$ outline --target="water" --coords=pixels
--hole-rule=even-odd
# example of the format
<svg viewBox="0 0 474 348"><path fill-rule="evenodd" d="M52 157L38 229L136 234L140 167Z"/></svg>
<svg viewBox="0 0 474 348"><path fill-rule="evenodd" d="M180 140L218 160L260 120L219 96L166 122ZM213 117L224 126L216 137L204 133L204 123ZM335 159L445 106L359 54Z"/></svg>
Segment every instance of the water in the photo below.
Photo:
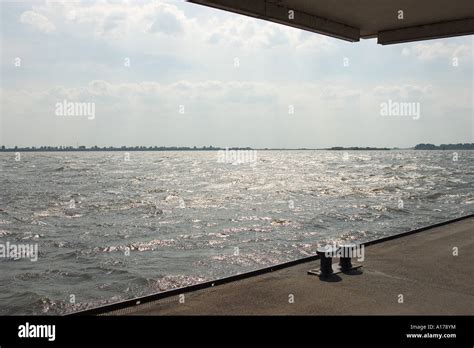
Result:
<svg viewBox="0 0 474 348"><path fill-rule="evenodd" d="M14 153L0 153L2 180L0 202L0 243L37 244L39 252L37 263L26 259L0 258L0 314L60 314L231 275L314 254L316 244L346 240L365 241L402 232L474 212L474 152L458 151L458 161L453 161L453 153L446 151L375 151L348 152L348 158L336 151L259 151L256 165L217 163L217 152L131 152L128 162L121 152L39 153L22 153L21 161L15 161Z"/></svg>

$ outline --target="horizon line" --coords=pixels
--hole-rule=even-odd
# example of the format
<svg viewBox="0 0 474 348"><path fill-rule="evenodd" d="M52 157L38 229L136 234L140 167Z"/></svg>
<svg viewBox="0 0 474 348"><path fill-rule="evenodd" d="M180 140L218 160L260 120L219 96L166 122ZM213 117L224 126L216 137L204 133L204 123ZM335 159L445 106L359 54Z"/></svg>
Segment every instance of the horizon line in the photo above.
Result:
<svg viewBox="0 0 474 348"><path fill-rule="evenodd" d="M336 146L320 148L296 147L298 148L270 148L266 147L262 148L244 147L214 147L214 145L197 147L198 146L146 146L142 145L130 146L106 146L100 147L96 145L88 147L84 145L70 146L48 146L50 145L18 147L20 146L8 147L3 144L0 148L0 152L24 151L27 152L60 152L89 151L93 152L108 151L228 151L249 150L268 151L277 150L281 151L308 150L328 150L339 151L344 150L355 151L360 150L364 151L371 150L436 150L469 150L474 149L474 143L441 144L437 145L426 143L421 143L411 147L391 147L361 146Z"/></svg>

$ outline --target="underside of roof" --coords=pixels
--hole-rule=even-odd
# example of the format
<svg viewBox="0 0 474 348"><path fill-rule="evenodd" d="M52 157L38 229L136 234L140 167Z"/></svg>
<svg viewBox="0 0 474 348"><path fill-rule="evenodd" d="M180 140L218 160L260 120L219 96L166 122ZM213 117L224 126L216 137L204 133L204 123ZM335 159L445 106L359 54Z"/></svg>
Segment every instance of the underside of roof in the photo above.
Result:
<svg viewBox="0 0 474 348"><path fill-rule="evenodd" d="M377 38L379 44L391 44L448 37L474 34L474 0L188 0L191 2L257 18L353 42L369 38Z"/></svg>

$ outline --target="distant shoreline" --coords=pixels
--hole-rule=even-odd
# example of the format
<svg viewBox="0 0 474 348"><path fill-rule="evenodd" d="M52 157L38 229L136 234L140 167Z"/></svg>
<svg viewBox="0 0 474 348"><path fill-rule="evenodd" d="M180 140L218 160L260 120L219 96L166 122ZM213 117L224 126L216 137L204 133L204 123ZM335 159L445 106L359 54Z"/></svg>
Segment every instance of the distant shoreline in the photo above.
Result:
<svg viewBox="0 0 474 348"><path fill-rule="evenodd" d="M150 147L142 146L126 147L128 146L116 147L99 147L95 146L91 147L80 146L76 147L70 146L51 147L53 146L29 147L19 147L7 148L3 145L0 149L0 152L109 152L116 151L121 152L144 151L157 151L161 152L172 151L317 151L379 151L402 150L474 150L474 143L465 143L463 144L442 144L438 146L431 144L419 144L411 148L398 148L358 147L339 147L323 148L262 148L240 147L233 147L225 148L209 146L210 147L170 147L156 146Z"/></svg>

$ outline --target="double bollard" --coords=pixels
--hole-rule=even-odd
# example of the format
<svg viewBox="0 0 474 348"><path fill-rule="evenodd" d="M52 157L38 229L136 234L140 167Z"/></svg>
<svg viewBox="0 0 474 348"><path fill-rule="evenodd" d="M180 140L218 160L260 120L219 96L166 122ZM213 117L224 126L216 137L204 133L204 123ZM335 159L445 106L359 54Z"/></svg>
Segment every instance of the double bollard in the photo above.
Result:
<svg viewBox="0 0 474 348"><path fill-rule="evenodd" d="M339 256L338 272L348 272L360 267L360 265L354 267L352 263L351 258L355 253L357 246L356 244L346 244L339 246L331 246L319 247L316 252L320 259L320 270L312 270L308 272L312 274L316 274L321 277L328 277L334 274L332 259L335 256Z"/></svg>

